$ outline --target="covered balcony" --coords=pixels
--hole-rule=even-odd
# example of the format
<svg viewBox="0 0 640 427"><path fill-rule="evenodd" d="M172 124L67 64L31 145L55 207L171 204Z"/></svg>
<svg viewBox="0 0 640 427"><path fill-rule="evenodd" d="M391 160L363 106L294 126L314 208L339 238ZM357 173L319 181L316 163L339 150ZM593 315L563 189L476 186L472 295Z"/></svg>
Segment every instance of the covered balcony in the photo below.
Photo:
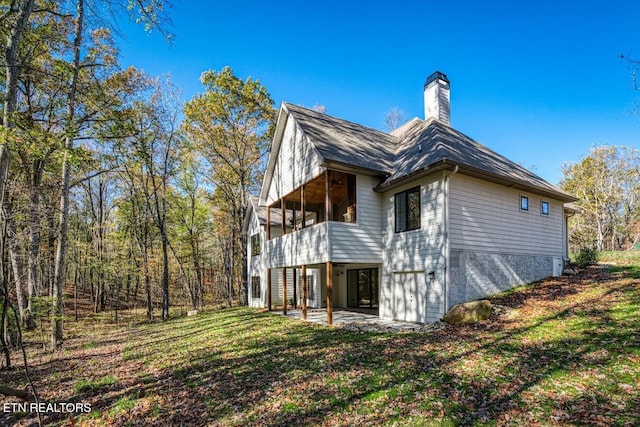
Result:
<svg viewBox="0 0 640 427"><path fill-rule="evenodd" d="M323 174L310 181L267 207L267 240L292 233L330 221L355 224L357 220L356 215L356 175L327 169Z"/></svg>
<svg viewBox="0 0 640 427"><path fill-rule="evenodd" d="M332 230L351 226L354 231L357 223L356 210L356 175L327 169L323 174L308 182L267 207L267 268L282 268L282 291L286 296L287 280L286 269L299 268L304 272L308 265L325 265L327 322L332 324L332 295L333 279ZM303 314L306 318L306 274L302 273L302 304ZM285 296L283 310L286 314L287 305ZM269 296L271 291L270 280L267 285ZM345 235L345 230L341 229L338 234ZM353 241L349 236L346 240ZM295 283L288 285L296 287Z"/></svg>

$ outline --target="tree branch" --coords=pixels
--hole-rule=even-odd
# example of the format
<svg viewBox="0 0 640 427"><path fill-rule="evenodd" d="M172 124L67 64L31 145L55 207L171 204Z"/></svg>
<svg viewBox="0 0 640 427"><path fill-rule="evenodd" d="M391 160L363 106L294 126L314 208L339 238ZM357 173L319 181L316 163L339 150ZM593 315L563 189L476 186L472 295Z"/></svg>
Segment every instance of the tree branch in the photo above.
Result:
<svg viewBox="0 0 640 427"><path fill-rule="evenodd" d="M0 394L2 394L5 396L14 396L26 401L29 401L31 396L30 395L27 390L21 390L12 388L4 385L0 385Z"/></svg>
<svg viewBox="0 0 640 427"><path fill-rule="evenodd" d="M116 166L103 170L98 171L92 174L77 180L70 183L70 188L72 188L84 182L108 172L115 171L113 170L118 171L118 169Z"/></svg>

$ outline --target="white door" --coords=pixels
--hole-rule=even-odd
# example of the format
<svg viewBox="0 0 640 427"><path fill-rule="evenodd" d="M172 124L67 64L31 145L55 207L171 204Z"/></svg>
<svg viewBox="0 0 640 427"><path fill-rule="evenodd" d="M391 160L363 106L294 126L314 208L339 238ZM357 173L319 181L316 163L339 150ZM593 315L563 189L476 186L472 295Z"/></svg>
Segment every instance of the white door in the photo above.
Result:
<svg viewBox="0 0 640 427"><path fill-rule="evenodd" d="M423 272L394 273L393 310L395 320L419 323L426 323L426 285Z"/></svg>

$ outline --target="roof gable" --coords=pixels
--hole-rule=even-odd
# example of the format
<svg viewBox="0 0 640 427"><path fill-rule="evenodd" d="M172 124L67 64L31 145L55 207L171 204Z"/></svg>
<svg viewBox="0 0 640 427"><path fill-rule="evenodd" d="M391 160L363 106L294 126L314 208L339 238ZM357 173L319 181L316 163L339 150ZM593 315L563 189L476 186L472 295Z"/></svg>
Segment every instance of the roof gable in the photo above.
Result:
<svg viewBox="0 0 640 427"><path fill-rule="evenodd" d="M369 170L383 174L389 174L393 169L393 160L397 139L389 134L309 109L284 103L284 106L299 125L326 163L334 162Z"/></svg>

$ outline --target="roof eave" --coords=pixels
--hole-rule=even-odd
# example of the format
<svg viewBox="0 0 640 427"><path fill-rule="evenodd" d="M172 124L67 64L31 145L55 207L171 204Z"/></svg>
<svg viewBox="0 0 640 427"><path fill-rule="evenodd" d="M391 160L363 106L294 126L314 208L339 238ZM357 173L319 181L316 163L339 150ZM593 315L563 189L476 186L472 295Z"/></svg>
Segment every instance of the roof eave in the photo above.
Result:
<svg viewBox="0 0 640 427"><path fill-rule="evenodd" d="M382 192L390 190L412 181L416 179L424 177L443 170L452 170L456 166L454 163L444 159L420 169L415 170L410 173L389 181L384 181L373 189L377 192Z"/></svg>
<svg viewBox="0 0 640 427"><path fill-rule="evenodd" d="M326 159L326 158L319 164L323 167L333 170L350 173L357 172L366 175L378 177L383 179L391 175L387 172L375 169L358 166L344 162L334 160Z"/></svg>
<svg viewBox="0 0 640 427"><path fill-rule="evenodd" d="M505 177L500 175L465 165L459 165L459 171L466 175L484 179L488 181L503 185L520 190L548 197L552 199L558 200L564 203L574 202L578 199L570 195L559 190L558 191L532 184L528 182Z"/></svg>
<svg viewBox="0 0 640 427"><path fill-rule="evenodd" d="M411 173L390 181L384 182L374 188L375 191L380 192L387 191L419 178L444 170L453 170L457 165L458 169L458 173L478 178L517 189L544 196L567 203L577 201L578 199L566 193L554 191L550 189L534 185L523 181L512 179L477 168L452 161L448 159L444 159L417 170Z"/></svg>
<svg viewBox="0 0 640 427"><path fill-rule="evenodd" d="M267 166L263 180L258 205L266 205L267 202L268 192L277 160L277 157L279 153L282 140L288 119L289 113L285 103L282 103L279 113L273 138Z"/></svg>

